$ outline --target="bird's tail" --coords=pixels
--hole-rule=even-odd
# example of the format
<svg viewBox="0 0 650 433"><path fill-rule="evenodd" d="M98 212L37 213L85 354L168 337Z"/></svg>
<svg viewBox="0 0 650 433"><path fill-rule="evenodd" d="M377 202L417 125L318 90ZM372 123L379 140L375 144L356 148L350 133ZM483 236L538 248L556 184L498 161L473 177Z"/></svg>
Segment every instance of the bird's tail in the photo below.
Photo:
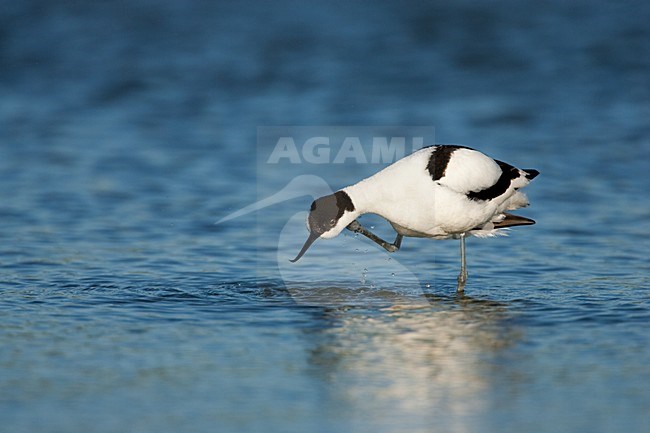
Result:
<svg viewBox="0 0 650 433"><path fill-rule="evenodd" d="M525 176L529 181L533 179L537 176L539 175L539 171L534 169L522 169L522 170L525 174Z"/></svg>
<svg viewBox="0 0 650 433"><path fill-rule="evenodd" d="M535 224L534 220L524 217L508 213L504 213L505 216L506 217L499 221L493 222L495 230L497 229L515 226L526 225L530 225Z"/></svg>

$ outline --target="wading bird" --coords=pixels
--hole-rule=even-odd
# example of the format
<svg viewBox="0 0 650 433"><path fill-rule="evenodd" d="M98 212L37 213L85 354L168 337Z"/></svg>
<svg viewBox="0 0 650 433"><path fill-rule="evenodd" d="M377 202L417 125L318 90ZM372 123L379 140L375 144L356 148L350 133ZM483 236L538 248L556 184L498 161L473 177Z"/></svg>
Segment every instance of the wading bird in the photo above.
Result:
<svg viewBox="0 0 650 433"><path fill-rule="evenodd" d="M467 147L454 145L436 145L423 148L395 162L372 176L352 185L313 201L307 220L310 235L293 262L298 261L317 238L334 238L346 228L367 237L390 252L396 251L400 248L403 237L420 237L438 239L460 239L461 266L457 288L458 292L463 292L467 279L465 240L467 236L487 237L496 235L505 227L535 224L533 220L506 212L528 206L528 199L519 189L527 185L539 172L533 169L518 169L506 163L493 159L478 151ZM356 219L364 213L373 213L385 218L397 233L395 241L391 244L364 228Z"/></svg>

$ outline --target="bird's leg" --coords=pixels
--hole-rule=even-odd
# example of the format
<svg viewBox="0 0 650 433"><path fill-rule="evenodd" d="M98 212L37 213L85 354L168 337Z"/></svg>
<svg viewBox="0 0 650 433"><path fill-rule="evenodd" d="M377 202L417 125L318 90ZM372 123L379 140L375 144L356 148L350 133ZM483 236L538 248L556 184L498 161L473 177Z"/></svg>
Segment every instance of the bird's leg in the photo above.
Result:
<svg viewBox="0 0 650 433"><path fill-rule="evenodd" d="M466 282L468 277L467 272L466 262L465 241L465 233L460 233L460 242L461 264L461 268L460 273L457 280L458 281L457 290L458 293L463 293Z"/></svg>
<svg viewBox="0 0 650 433"><path fill-rule="evenodd" d="M401 248L401 244L403 237L404 236L398 233L395 240L392 245L395 247L395 250L399 250L400 246Z"/></svg>
<svg viewBox="0 0 650 433"><path fill-rule="evenodd" d="M371 232L365 229L358 221L354 220L346 228L356 233L359 233L365 236L385 249L389 252L393 252L397 251L400 247L403 236L398 234L393 244L391 244L380 238Z"/></svg>

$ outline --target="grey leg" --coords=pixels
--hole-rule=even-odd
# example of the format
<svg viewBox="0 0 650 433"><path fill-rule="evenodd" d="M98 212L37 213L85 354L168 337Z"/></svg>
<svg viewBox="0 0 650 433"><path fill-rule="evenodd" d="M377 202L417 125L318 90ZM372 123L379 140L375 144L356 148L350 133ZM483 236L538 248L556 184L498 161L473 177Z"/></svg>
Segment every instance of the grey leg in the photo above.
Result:
<svg viewBox="0 0 650 433"><path fill-rule="evenodd" d="M380 238L371 232L367 230L359 223L355 220L347 226L347 230L348 229L356 233L359 233L365 236L385 249L389 252L393 252L397 251L400 247L403 236L398 234L393 244L391 244Z"/></svg>
<svg viewBox="0 0 650 433"><path fill-rule="evenodd" d="M401 234L397 234L395 241L394 240L393 245L397 251L401 246L401 244L403 237Z"/></svg>
<svg viewBox="0 0 650 433"><path fill-rule="evenodd" d="M460 235L460 242L461 264L461 269L458 278L457 292L461 293L464 292L464 288L468 277L466 263L465 238L465 232Z"/></svg>

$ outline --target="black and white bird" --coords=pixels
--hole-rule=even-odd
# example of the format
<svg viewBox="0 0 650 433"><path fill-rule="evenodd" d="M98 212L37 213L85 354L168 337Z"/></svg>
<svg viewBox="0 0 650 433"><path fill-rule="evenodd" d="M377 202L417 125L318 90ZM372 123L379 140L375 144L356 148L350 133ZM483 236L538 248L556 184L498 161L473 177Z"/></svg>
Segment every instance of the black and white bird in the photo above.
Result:
<svg viewBox="0 0 650 433"><path fill-rule="evenodd" d="M347 228L369 238L390 252L400 249L403 236L439 239L460 239L461 270L458 279L457 291L463 292L467 279L465 238L469 236L486 237L497 235L505 227L535 224L533 220L506 212L529 205L528 198L518 190L526 185L540 173L533 169L518 169L506 163L493 159L478 151L467 147L455 145L436 145L423 148L395 162L372 176L352 185L313 201L307 220L310 235L293 262L299 260L315 240L333 238ZM366 213L376 214L386 219L398 234L393 244L387 242L365 229L356 219Z"/></svg>

